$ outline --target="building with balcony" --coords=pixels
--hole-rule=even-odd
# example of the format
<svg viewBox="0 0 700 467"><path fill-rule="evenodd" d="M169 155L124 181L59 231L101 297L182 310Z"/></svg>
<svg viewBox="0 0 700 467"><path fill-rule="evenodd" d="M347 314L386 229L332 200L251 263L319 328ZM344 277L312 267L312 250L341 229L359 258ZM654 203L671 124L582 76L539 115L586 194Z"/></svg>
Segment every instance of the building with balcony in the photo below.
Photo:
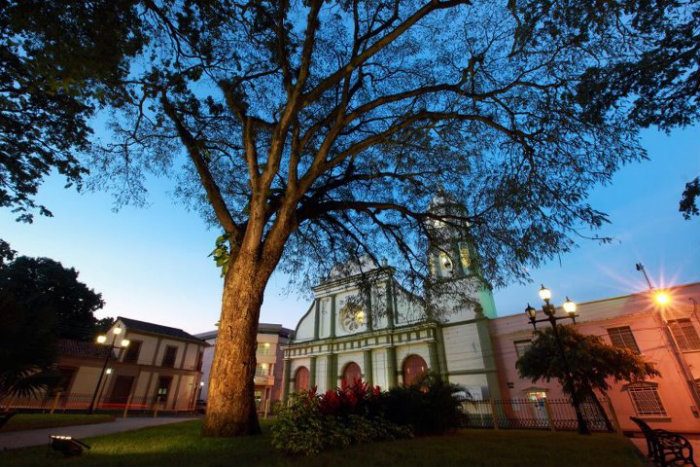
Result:
<svg viewBox="0 0 700 467"><path fill-rule="evenodd" d="M286 345L293 334L292 330L285 328L279 324L260 323L258 327L256 359L255 390L256 403L260 413L267 414L274 402L281 400L282 396L283 366L283 355L282 346ZM210 345L204 352L202 365L203 377L199 399L206 401L208 396L208 383L214 356L217 335L219 331L215 330L195 335Z"/></svg>
<svg viewBox="0 0 700 467"><path fill-rule="evenodd" d="M606 343L627 349L653 363L660 372L660 377L637 383L613 383L606 395L622 429L626 431L636 431L637 427L629 418L633 416L644 419L655 428L662 428L677 432L700 433L700 308L700 283L692 283L671 288L664 291L668 298L667 303L660 304L655 293L647 291L578 304L576 328L580 333L601 336ZM533 383L529 380L519 378L515 365L517 360L527 349L533 337L533 329L524 312L490 321L491 331L499 377L500 390L504 399L530 399L535 407L543 407L539 402L546 398L553 399L564 397L560 385L555 381ZM546 412L534 410L542 417L546 417Z"/></svg>

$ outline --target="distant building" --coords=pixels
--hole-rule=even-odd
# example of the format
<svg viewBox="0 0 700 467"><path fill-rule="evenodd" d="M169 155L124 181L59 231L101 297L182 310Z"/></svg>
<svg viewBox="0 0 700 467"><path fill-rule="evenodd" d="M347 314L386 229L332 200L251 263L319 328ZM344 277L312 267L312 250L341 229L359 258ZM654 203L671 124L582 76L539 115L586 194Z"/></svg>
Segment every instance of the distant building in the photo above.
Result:
<svg viewBox="0 0 700 467"><path fill-rule="evenodd" d="M97 393L96 405L97 409L123 410L128 403L131 409L151 410L157 407L161 411L185 411L193 409L201 379L201 362L207 343L179 329L119 316L106 335L105 344L67 340L58 340L59 357L57 366L62 376L60 383L50 393L38 399L15 399L12 405L17 408L30 408L54 406L58 409L74 410L87 409ZM114 342L118 346L124 338L130 341L126 348L116 349L110 355L110 345ZM109 354L109 360L105 368L105 361Z"/></svg>
<svg viewBox="0 0 700 467"><path fill-rule="evenodd" d="M293 334L292 330L285 328L279 324L260 323L258 327L256 359L255 392L256 403L260 412L268 413L272 403L281 400L282 396L283 368L283 355L282 346L287 344ZM203 383L199 399L206 401L208 397L208 386L218 330L215 330L195 335L210 345L204 352L202 369L203 373Z"/></svg>
<svg viewBox="0 0 700 467"><path fill-rule="evenodd" d="M578 304L576 327L580 333L600 336L609 344L628 349L655 364L662 377L638 383L613 383L607 394L623 430L636 431L637 427L629 420L632 415L652 423L653 427L688 433L700 433L700 282L670 288L666 291L670 297L668 304L660 306L649 291ZM493 319L490 323L501 389L504 399L527 398L533 402L534 413L546 418L546 412L536 409L543 398L563 398L561 388L556 381L535 383L518 377L515 362L530 344L534 332L524 313ZM550 325L542 322L543 328Z"/></svg>

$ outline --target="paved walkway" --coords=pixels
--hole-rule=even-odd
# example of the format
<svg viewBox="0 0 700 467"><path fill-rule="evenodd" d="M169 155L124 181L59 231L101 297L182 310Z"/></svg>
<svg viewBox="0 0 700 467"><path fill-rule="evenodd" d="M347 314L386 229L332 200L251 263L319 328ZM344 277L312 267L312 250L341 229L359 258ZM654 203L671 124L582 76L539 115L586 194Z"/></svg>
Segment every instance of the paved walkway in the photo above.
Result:
<svg viewBox="0 0 700 467"><path fill-rule="evenodd" d="M196 419L192 417L163 417L159 418L147 417L130 417L128 418L117 418L114 422L86 425L80 425L63 427L45 428L33 430L0 433L0 450L47 444L49 440L48 436L55 434L70 436L81 439L91 437L127 431L148 427L170 424Z"/></svg>

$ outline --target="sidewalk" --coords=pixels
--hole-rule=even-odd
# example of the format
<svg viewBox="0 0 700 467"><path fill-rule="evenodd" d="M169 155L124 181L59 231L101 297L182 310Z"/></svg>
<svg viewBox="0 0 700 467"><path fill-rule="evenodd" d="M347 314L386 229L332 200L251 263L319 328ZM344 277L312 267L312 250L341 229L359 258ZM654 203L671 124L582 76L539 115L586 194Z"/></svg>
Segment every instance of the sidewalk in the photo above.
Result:
<svg viewBox="0 0 700 467"><path fill-rule="evenodd" d="M86 425L80 425L63 427L45 428L33 430L0 433L0 450L48 444L50 435L56 434L75 437L80 439L97 436L134 430L142 428L176 423L196 419L195 417L163 417L159 418L149 417L132 417L128 418L117 418L114 422Z"/></svg>

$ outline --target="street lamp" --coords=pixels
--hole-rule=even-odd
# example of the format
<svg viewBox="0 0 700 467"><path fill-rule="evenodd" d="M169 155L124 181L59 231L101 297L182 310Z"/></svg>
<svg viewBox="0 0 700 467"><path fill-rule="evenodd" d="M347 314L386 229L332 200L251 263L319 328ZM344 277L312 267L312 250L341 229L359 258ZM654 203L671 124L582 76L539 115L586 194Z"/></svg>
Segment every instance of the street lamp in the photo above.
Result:
<svg viewBox="0 0 700 467"><path fill-rule="evenodd" d="M576 413L579 434L591 434L581 411L579 398L574 386L573 377L563 344L559 332L557 322L564 319L571 319L575 324L577 305L567 297L562 307L567 314L564 316L556 316L556 307L551 304L552 291L543 285L539 291L539 296L544 302L542 308L545 318L537 319L537 310L528 303L525 311L528 318L534 329L537 329L537 323L544 322L549 322L552 327L554 337L564 365L565 381L566 388L571 395L572 403Z"/></svg>
<svg viewBox="0 0 700 467"><path fill-rule="evenodd" d="M117 327L112 328L111 332L113 335L109 350L106 354L104 362L93 396L89 409L90 414L94 413L96 402L103 378L108 371L107 366L115 348L121 350L128 347L131 342L127 339L121 339L120 346L116 346L117 336L121 334L123 328ZM99 335L96 340L97 343L101 345L106 345L108 338L106 335ZM109 373L111 374L111 369L109 369Z"/></svg>

